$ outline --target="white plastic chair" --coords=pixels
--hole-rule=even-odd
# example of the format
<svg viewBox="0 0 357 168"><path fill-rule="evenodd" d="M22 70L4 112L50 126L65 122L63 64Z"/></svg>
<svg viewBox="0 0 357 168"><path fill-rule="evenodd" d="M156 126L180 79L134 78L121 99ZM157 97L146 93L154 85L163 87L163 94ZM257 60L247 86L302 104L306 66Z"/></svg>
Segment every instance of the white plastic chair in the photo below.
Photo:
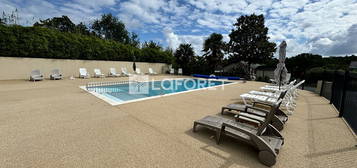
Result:
<svg viewBox="0 0 357 168"><path fill-rule="evenodd" d="M62 79L63 75L62 77L62 74L61 74L59 69L53 69L50 75L50 79L53 80L58 80Z"/></svg>
<svg viewBox="0 0 357 168"><path fill-rule="evenodd" d="M90 74L88 73L86 68L79 68L79 77L82 78L90 78Z"/></svg>
<svg viewBox="0 0 357 168"><path fill-rule="evenodd" d="M112 77L118 77L121 75L117 73L115 68L110 68L109 71L109 76Z"/></svg>
<svg viewBox="0 0 357 168"><path fill-rule="evenodd" d="M175 71L172 67L170 70L170 74L173 75L174 75Z"/></svg>
<svg viewBox="0 0 357 168"><path fill-rule="evenodd" d="M154 69L150 68L148 70L150 75L157 75L157 73L152 70Z"/></svg>
<svg viewBox="0 0 357 168"><path fill-rule="evenodd" d="M178 71L178 75L182 75L183 73L183 72L182 68L179 68Z"/></svg>
<svg viewBox="0 0 357 168"><path fill-rule="evenodd" d="M124 67L125 68L121 68L122 72L124 76L131 76L133 74L128 73L127 69Z"/></svg>
<svg viewBox="0 0 357 168"><path fill-rule="evenodd" d="M141 69L140 68L136 68L135 71L136 74L141 75L142 73L141 74Z"/></svg>
<svg viewBox="0 0 357 168"><path fill-rule="evenodd" d="M33 70L30 75L30 80L33 81L40 81L44 79L44 77L40 70Z"/></svg>
<svg viewBox="0 0 357 168"><path fill-rule="evenodd" d="M97 78L104 77L105 77L105 75L101 73L101 70L97 68L95 69L94 70L94 77L99 77Z"/></svg>

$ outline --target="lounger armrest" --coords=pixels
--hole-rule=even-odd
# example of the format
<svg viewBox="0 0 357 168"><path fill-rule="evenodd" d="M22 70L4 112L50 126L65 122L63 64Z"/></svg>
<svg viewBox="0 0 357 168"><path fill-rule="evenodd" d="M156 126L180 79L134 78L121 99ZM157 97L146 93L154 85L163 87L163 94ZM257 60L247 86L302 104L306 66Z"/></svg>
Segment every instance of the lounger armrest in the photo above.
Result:
<svg viewBox="0 0 357 168"><path fill-rule="evenodd" d="M271 109L273 106L274 105L267 103L257 101L253 101L253 106L255 106L257 104L267 106L269 106Z"/></svg>
<svg viewBox="0 0 357 168"><path fill-rule="evenodd" d="M246 106L245 112L249 113L248 109L251 109L259 111L266 113L269 113L270 111L259 108L252 106Z"/></svg>
<svg viewBox="0 0 357 168"><path fill-rule="evenodd" d="M255 134L252 134L254 133L248 131L244 129L238 128L240 127L235 126L235 123L228 123L224 122L224 124L223 122L220 130L219 133L220 136L222 132L224 132L226 127L228 127L243 133L246 134L251 137L251 136L255 136Z"/></svg>
<svg viewBox="0 0 357 168"><path fill-rule="evenodd" d="M267 125L267 130L266 131L268 134L276 136L280 138L284 139L280 132L273 126L270 124Z"/></svg>
<svg viewBox="0 0 357 168"><path fill-rule="evenodd" d="M234 117L236 121L242 120L242 118L238 118L241 116L246 118L252 120L259 122L261 124L264 122L256 118L248 116L238 114L237 113Z"/></svg>

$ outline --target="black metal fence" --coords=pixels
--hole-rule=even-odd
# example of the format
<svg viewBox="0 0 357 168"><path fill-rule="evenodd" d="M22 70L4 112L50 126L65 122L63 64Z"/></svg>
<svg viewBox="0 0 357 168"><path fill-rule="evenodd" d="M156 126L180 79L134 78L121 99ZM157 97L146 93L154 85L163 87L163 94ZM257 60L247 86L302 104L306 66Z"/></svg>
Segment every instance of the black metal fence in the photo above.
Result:
<svg viewBox="0 0 357 168"><path fill-rule="evenodd" d="M333 104L339 112L339 117L343 117L349 124L356 134L357 132L357 73L351 73L348 71L344 72L340 71L335 71L332 83L324 80L322 81L320 95L330 100L330 104Z"/></svg>

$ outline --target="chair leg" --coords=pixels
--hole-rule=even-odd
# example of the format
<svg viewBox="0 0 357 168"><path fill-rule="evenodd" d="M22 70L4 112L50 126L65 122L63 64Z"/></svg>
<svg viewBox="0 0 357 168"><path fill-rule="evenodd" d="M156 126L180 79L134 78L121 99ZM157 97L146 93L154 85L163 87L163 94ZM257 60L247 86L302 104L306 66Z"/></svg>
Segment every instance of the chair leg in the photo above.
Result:
<svg viewBox="0 0 357 168"><path fill-rule="evenodd" d="M225 130L225 126L223 125L220 130L217 131L216 138L216 144L220 144L222 138L222 134Z"/></svg>
<svg viewBox="0 0 357 168"><path fill-rule="evenodd" d="M221 111L221 115L225 114L224 113L224 110L227 108L222 107Z"/></svg>
<svg viewBox="0 0 357 168"><path fill-rule="evenodd" d="M191 131L196 132L196 129L197 123L195 122L194 121L193 130Z"/></svg>

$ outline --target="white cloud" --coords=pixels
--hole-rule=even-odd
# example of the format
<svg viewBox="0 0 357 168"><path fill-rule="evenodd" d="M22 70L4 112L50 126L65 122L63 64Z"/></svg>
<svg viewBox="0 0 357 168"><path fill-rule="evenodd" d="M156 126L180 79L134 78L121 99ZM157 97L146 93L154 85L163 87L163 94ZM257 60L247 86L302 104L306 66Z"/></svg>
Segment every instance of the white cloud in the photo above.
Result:
<svg viewBox="0 0 357 168"><path fill-rule="evenodd" d="M351 30L352 25L357 24L357 4L356 0L322 0L318 1L300 0L285 0L281 1L273 0L256 1L252 0L189 0L185 1L173 0L128 0L124 1L118 0L83 0L51 1L33 0L29 1L21 0L0 0L0 10L8 13L18 7L21 20L21 24L30 25L39 19L44 19L56 16L67 15L76 23L83 21L89 24L94 18L98 18L103 13L109 10L118 16L125 23L129 30L138 32L139 34L156 34L150 39L156 39L160 38L166 41L166 45L173 46L178 46L179 43L186 42L191 42L199 54L203 44L203 39L211 33L216 32L224 34L229 34L233 24L239 16L253 13L266 15L266 25L269 29L269 35L272 41L279 43L283 40L288 41L287 55L292 56L304 52L314 52L318 54L348 54L354 52L354 48L349 46L357 46L356 41L350 39L348 44L345 42L348 37L354 37L355 32ZM336 48L338 45L341 49Z"/></svg>
<svg viewBox="0 0 357 168"><path fill-rule="evenodd" d="M332 37L332 41L328 38L320 38L311 42L312 43L314 47L312 50L314 52L319 52L325 55L345 55L346 53L355 54L357 53L357 24L354 24L344 33L340 35Z"/></svg>
<svg viewBox="0 0 357 168"><path fill-rule="evenodd" d="M116 4L116 0L73 0L74 5L75 4L79 4L83 6L87 6L93 8L99 8L105 6L109 6L114 5Z"/></svg>
<svg viewBox="0 0 357 168"><path fill-rule="evenodd" d="M99 11L102 9L98 7L105 5L105 3L97 3L95 8L91 7L94 1L88 1L88 6L83 6L84 0L83 2L77 1L72 1L64 3L60 5L51 2L39 0L25 1L16 1L17 3L13 1L4 0L0 0L1 5L0 10L9 13L18 8L18 13L20 20L20 24L25 25L31 25L35 22L41 19L45 19L65 15L69 16L73 22L77 23L82 22L89 22L100 15ZM107 3L108 6L111 3Z"/></svg>
<svg viewBox="0 0 357 168"><path fill-rule="evenodd" d="M194 50L196 55L202 55L202 46L205 39L206 38L207 38L206 36L194 35L178 35L174 33L171 29L165 27L164 32L163 32L169 47L175 50L176 49L177 49L180 44L191 44Z"/></svg>

